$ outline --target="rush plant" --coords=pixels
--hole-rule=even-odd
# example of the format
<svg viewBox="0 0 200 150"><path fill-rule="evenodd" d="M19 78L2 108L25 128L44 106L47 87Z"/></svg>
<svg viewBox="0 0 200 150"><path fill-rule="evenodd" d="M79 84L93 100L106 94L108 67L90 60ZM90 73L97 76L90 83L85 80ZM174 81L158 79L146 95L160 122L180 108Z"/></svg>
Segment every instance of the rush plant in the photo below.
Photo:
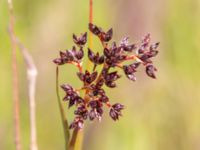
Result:
<svg viewBox="0 0 200 150"><path fill-rule="evenodd" d="M136 73L139 67L143 67L147 75L152 78L156 79L155 71L157 71L153 64L151 58L155 57L158 53L157 49L160 43L150 43L150 34L148 34L142 38L142 40L136 44L129 43L129 38L127 37L123 38L119 43L112 41L113 35L113 30L112 28L107 31L105 31L100 27L89 22L89 31L93 34L99 39L102 44L102 48L99 52L95 53L91 48L86 48L87 38L87 31L79 36L73 34L73 38L74 44L71 49L66 50L59 53L59 57L52 61L58 66L67 64L71 64L78 68L77 76L78 80L83 83L81 87L76 88L68 84L59 85L65 93L65 95L62 100L68 103L68 108L75 107L74 115L74 119L70 125L69 124L69 129L76 131L76 132L83 129L85 120L89 120L92 121L96 119L100 121L103 116L104 112L104 107L108 107L110 117L115 121L119 119L120 116L122 116L122 110L124 109L124 105L117 103L113 104L105 90L105 86L112 88L116 88L116 81L122 77L118 72L121 70L123 71L126 77L132 81L136 81ZM85 71L83 67L83 57L87 57L93 65L93 69L91 70L86 69ZM84 91L84 95L80 95L80 91ZM72 141L76 139L72 137ZM97 70L97 67L102 68Z"/></svg>

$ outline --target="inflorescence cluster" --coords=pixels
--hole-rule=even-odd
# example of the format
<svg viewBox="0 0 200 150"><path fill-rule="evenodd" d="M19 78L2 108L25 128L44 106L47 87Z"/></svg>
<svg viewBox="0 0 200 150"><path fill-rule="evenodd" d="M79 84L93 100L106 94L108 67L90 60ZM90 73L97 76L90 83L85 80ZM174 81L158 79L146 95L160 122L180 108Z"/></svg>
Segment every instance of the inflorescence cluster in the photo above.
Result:
<svg viewBox="0 0 200 150"><path fill-rule="evenodd" d="M109 115L114 121L118 120L121 115L121 110L124 109L124 105L118 103L111 105L109 98L106 93L104 89L104 85L110 88L116 88L116 81L122 76L118 74L118 71L110 71L111 68L117 69L118 68L123 70L128 79L135 81L136 79L135 73L136 73L139 66L144 66L147 75L152 78L156 78L155 74L156 68L153 66L151 58L156 56L158 53L157 48L159 43L150 44L150 34L148 34L142 39L140 43L136 44L129 44L128 37L123 38L119 44L115 42L109 43L111 41L113 34L112 28L105 32L99 27L95 25L90 23L89 25L89 29L92 33L98 37L103 46L102 54L98 53L100 52L95 53L89 47L87 53L89 59L94 65L93 69L91 72L87 70L83 73L82 62L85 53L84 48L87 42L87 32L82 34L78 37L73 34L73 40L75 44L72 49L64 51L60 51L60 57L55 59L54 58L54 63L58 65L71 64L75 65L78 69L77 75L81 82L83 82L83 86L79 89L76 89L71 86L72 85L66 84L61 85L61 87L67 95L63 98L64 101L68 101L68 107L76 106L76 110L74 111L75 117L74 121L71 123L69 128L72 129L78 128L79 129L83 128L84 120L88 119L92 121L92 120L96 119L101 120L103 113L103 107L106 106L110 109ZM85 91L84 97L81 97L79 93L81 89ZM99 73L95 67L101 66L102 68ZM128 66L123 64L128 61L132 61Z"/></svg>

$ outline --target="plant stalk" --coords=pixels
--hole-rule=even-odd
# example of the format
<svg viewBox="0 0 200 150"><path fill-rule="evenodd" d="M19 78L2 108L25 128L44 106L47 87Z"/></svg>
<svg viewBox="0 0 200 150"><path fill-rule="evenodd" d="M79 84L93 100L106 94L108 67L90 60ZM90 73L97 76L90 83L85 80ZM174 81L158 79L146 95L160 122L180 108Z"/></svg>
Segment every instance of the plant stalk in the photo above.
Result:
<svg viewBox="0 0 200 150"><path fill-rule="evenodd" d="M68 150L69 148L69 141L70 135L68 123L65 113L62 103L59 92L59 68L57 65L56 70L56 90L58 103L61 116L63 127L65 139L65 150Z"/></svg>
<svg viewBox="0 0 200 150"><path fill-rule="evenodd" d="M37 142L36 129L36 112L35 97L36 81L38 72L32 57L29 52L20 41L16 38L17 43L20 50L24 58L24 60L26 64L27 72L27 76L29 84L28 83L29 91L29 107L30 125L30 150L38 150Z"/></svg>
<svg viewBox="0 0 200 150"><path fill-rule="evenodd" d="M70 149L68 150L80 150L82 149L83 137L83 129L79 130L81 129L74 129L70 143ZM89 0L89 23L93 23L93 0ZM89 43L88 47L92 49L93 40L92 38L92 34L93 33L89 32ZM86 70L89 70L91 66L91 62L89 61L88 61L86 66ZM85 94L86 95L87 93L87 89Z"/></svg>
<svg viewBox="0 0 200 150"><path fill-rule="evenodd" d="M13 7L12 0L8 0L9 17L10 18L9 23L9 30L11 42L12 48L12 63L13 81L13 96L14 114L14 118L15 136L15 144L16 150L21 150L21 146L20 131L20 124L19 109L20 111L19 104L19 92L18 75L17 58L16 54L17 49L16 38L15 40L14 26L14 22Z"/></svg>

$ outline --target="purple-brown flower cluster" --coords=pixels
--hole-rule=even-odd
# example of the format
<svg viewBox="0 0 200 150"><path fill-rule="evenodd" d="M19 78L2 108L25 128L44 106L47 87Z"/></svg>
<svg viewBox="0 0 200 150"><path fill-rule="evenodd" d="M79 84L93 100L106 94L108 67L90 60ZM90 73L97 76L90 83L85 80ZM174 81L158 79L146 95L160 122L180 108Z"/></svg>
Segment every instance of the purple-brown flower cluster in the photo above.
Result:
<svg viewBox="0 0 200 150"><path fill-rule="evenodd" d="M89 47L87 53L88 58L93 64L93 69L90 71L86 70L83 73L82 60L85 52L84 48L87 42L87 33L82 34L78 37L73 34L73 40L75 44L72 49L64 51L60 51L60 57L53 60L56 65L63 65L69 63L75 65L78 69L77 75L81 82L83 83L81 88L76 89L71 86L67 84L60 85L66 94L66 95L63 99L64 101L68 101L69 108L75 105L76 109L74 113L75 117L74 121L70 125L70 129L78 128L79 129L83 128L84 120L90 119L91 121L95 119L101 120L104 111L103 110L104 106L108 107L110 110L109 116L115 121L122 115L121 111L125 108L122 104L118 103L111 105L110 100L105 91L104 86L111 88L116 88L116 82L121 76L119 74L117 69L122 69L129 80L135 81L136 79L135 73L137 72L138 67L143 66L145 67L146 74L150 77L156 79L155 71L157 71L152 62L151 58L156 56L158 53L157 48L159 45L159 43L150 44L150 34L146 35L139 44L129 44L129 41L127 37L123 38L119 44L115 42L109 43L112 39L113 34L113 30L111 28L106 32L99 27L95 25L90 23L89 28L90 32L97 36L102 44L103 50L96 53ZM79 91L84 90L85 92L84 96L80 96ZM99 66L103 69L99 72L95 69ZM131 63L128 66L123 64L128 61Z"/></svg>

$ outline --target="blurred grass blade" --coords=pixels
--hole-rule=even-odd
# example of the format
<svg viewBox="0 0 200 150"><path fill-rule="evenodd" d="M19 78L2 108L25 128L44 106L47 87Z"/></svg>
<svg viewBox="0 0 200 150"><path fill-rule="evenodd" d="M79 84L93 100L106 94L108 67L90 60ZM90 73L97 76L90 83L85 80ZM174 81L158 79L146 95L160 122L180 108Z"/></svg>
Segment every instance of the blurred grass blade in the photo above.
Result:
<svg viewBox="0 0 200 150"><path fill-rule="evenodd" d="M59 68L57 65L56 70L56 88L57 98L59 106L61 116L63 127L65 139L65 142L66 150L68 150L69 141L70 135L68 123L65 113L62 103L59 92Z"/></svg>

